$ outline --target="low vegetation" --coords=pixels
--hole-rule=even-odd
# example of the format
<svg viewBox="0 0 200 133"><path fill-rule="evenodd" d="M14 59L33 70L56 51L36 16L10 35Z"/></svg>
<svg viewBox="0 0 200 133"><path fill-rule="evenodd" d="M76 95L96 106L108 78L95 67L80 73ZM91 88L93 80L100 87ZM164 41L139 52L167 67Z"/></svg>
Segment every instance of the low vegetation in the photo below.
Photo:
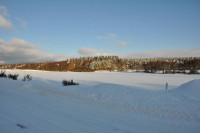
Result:
<svg viewBox="0 0 200 133"><path fill-rule="evenodd" d="M26 81L27 82L32 80L32 76L29 74L28 74L24 76L22 80L22 81Z"/></svg>
<svg viewBox="0 0 200 133"><path fill-rule="evenodd" d="M17 74L8 74L8 78L10 79L17 80L19 75Z"/></svg>
<svg viewBox="0 0 200 133"><path fill-rule="evenodd" d="M2 77L6 78L7 76L5 71L1 71L0 76L1 77Z"/></svg>
<svg viewBox="0 0 200 133"><path fill-rule="evenodd" d="M78 85L80 84L76 82L75 82L72 80L63 80L62 82L63 86Z"/></svg>
<svg viewBox="0 0 200 133"><path fill-rule="evenodd" d="M7 75L5 71L1 71L0 76L0 77L7 78L15 80L17 80L17 79L19 75L17 74L9 74Z"/></svg>
<svg viewBox="0 0 200 133"><path fill-rule="evenodd" d="M9 78L10 79L17 80L19 76L19 74L9 74L7 75L5 71L1 71L0 73L0 77ZM31 81L32 80L32 76L29 74L28 74L24 76L22 80L23 81Z"/></svg>

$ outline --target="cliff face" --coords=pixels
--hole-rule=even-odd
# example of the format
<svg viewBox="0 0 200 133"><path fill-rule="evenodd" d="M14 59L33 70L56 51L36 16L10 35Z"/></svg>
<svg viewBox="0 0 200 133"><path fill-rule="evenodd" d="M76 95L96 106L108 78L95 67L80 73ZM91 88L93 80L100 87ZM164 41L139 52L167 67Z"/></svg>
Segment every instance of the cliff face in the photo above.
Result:
<svg viewBox="0 0 200 133"><path fill-rule="evenodd" d="M2 65L1 64L0 69L27 69L36 70L57 71L76 71L83 72L101 70L107 70L111 71L115 70L122 71L130 69L135 70L145 70L145 72L156 73L157 71L161 71L164 73L173 73L180 72L184 73L187 69L188 70L192 73L197 73L197 70L200 69L200 57L175 58L157 58L135 59L122 59L117 56L99 56L97 57L84 57L66 60L66 61L55 62L37 63L18 64L6 65Z"/></svg>

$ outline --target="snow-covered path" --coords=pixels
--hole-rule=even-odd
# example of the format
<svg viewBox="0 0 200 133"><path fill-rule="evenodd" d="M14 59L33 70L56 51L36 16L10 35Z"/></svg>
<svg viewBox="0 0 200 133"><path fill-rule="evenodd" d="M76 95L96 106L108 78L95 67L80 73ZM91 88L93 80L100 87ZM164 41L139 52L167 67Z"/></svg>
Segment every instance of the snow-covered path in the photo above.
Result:
<svg viewBox="0 0 200 133"><path fill-rule="evenodd" d="M198 133L200 130L200 100L198 96L194 97L189 97L193 94L187 95L180 95L173 89L166 94L161 86L165 79L175 88L181 84L194 79L198 79L200 75L157 75L130 73L111 73L107 72L85 73L69 73L30 71L9 71L12 73L19 73L21 77L27 73L31 73L33 77L33 81L26 85L20 80L16 81L0 78L0 132L5 133L19 133L23 132L30 133L64 133L68 132L77 133L103 133L147 133L145 132L152 133L170 133L191 133L189 132ZM73 79L81 83L80 86L63 87L60 82L64 77ZM200 80L195 80L196 90L198 91ZM20 128L17 124L25 126L25 128ZM185 85L192 87L192 83Z"/></svg>

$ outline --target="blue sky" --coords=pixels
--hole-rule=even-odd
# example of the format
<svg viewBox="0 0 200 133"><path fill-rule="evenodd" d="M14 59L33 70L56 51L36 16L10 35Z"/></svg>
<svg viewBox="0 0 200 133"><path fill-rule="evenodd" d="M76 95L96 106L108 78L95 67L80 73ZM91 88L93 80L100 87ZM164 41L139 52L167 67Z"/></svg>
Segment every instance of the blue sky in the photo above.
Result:
<svg viewBox="0 0 200 133"><path fill-rule="evenodd" d="M195 50L200 48L200 0L70 0L72 1L64 0L36 0L32 1L28 0L1 0L0 5L1 16L2 16L10 23L10 27L2 24L0 24L0 38L4 41L4 45L10 42L12 38L24 40L26 43L43 48L41 49L42 54L65 55L80 55L83 53L90 55L90 53L111 54L141 53L142 52L166 50L176 51Z"/></svg>

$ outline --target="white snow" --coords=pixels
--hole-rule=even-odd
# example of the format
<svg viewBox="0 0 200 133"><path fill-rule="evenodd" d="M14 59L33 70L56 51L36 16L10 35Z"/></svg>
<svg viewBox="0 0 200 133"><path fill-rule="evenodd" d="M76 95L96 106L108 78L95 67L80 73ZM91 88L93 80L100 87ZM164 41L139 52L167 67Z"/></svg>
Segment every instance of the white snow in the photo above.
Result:
<svg viewBox="0 0 200 133"><path fill-rule="evenodd" d="M193 80L183 84L177 88L172 90L171 92L177 94L190 98L199 99L200 101L200 79L195 79L197 80Z"/></svg>
<svg viewBox="0 0 200 133"><path fill-rule="evenodd" d="M0 133L19 133L23 132L28 133L103 133L157 133L200 133L200 75L166 74L151 74L131 72L90 72L86 73L70 72L48 72L40 71L6 70L6 73L15 73L20 74L19 80L16 81L4 78L0 78ZM78 86L62 86L61 81L64 79L73 79L81 84ZM26 74L31 74L34 79L27 84L20 79ZM165 83L169 82L169 91L167 95L165 92ZM16 125L22 125L26 128L19 128L21 127Z"/></svg>

